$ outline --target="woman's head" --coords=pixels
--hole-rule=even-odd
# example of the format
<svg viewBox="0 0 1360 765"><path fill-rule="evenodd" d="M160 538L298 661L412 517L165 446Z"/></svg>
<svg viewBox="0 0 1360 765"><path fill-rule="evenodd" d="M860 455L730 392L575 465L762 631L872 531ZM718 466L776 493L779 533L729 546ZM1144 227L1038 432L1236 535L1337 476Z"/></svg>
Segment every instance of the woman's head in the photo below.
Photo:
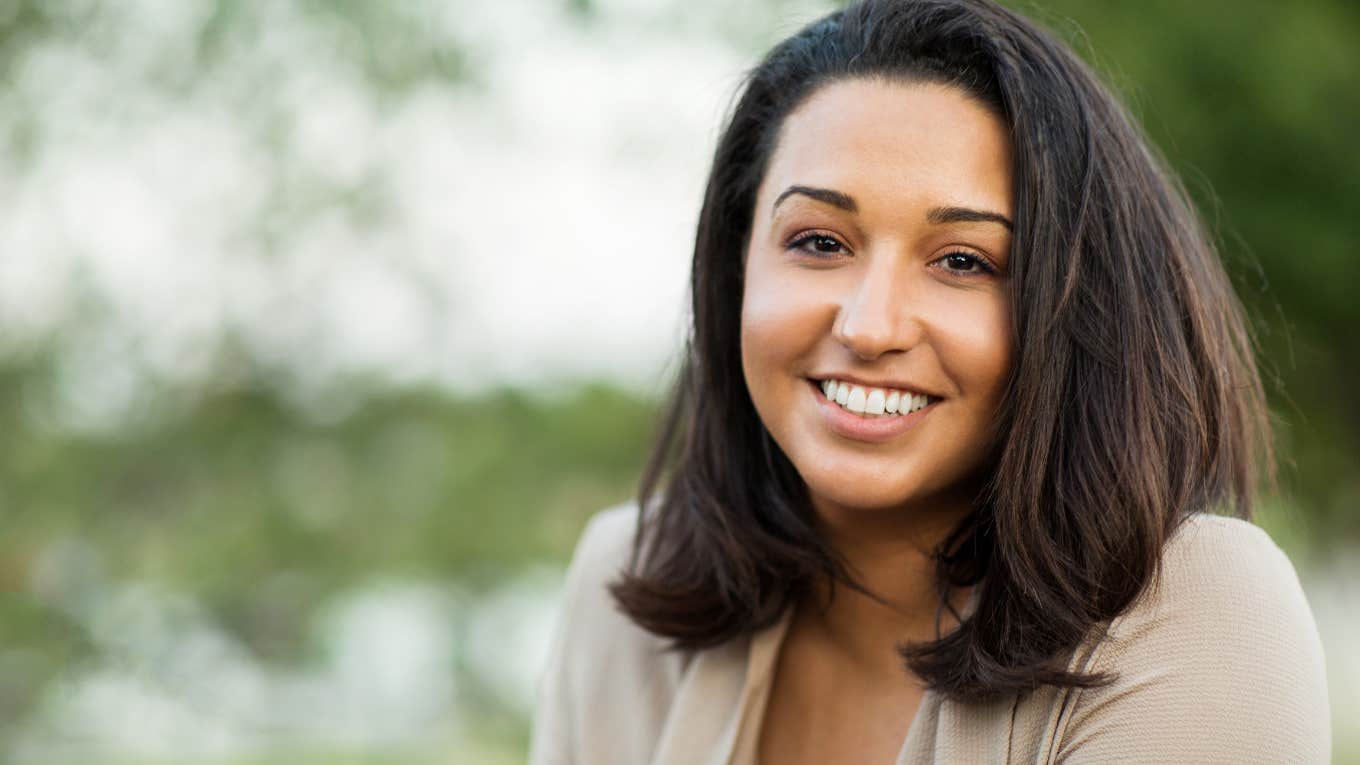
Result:
<svg viewBox="0 0 1360 765"><path fill-rule="evenodd" d="M984 696L1046 682L1085 684L1097 679L1063 673L1061 660L1091 626L1124 608L1154 574L1163 542L1185 513L1227 503L1246 515L1253 489L1253 457L1265 443L1261 391L1239 305L1188 203L1120 106L1068 49L1017 15L984 0L869 0L829 15L780 44L752 71L719 142L700 218L693 267L693 334L673 407L641 492L648 507L636 568L614 591L636 622L689 648L710 645L769 623L815 580L852 582L816 528L813 501L866 508L901 507L953 492L971 511L939 551L939 584L978 584L977 610L954 634L907 650L910 665L934 687L958 696ZM847 439L811 382L836 373L860 383L898 383L941 399L911 427L871 424L884 439ZM962 277L984 261L998 270L994 278ZM833 267L809 260L820 254L844 257Z"/></svg>
<svg viewBox="0 0 1360 765"><path fill-rule="evenodd" d="M822 517L861 509L918 516L930 510L932 524L966 510L993 455L996 422L1013 355L1008 279L1013 211L1009 131L995 112L954 86L859 77L825 83L785 118L758 189L745 254L740 343L745 383L762 424L801 477Z"/></svg>

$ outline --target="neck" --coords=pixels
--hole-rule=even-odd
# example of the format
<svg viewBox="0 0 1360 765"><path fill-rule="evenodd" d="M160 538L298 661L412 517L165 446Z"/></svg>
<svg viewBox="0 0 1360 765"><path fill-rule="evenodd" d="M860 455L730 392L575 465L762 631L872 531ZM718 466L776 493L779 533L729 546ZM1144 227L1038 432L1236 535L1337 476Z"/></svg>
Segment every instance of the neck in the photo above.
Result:
<svg viewBox="0 0 1360 765"><path fill-rule="evenodd" d="M936 618L942 603L935 575L934 551L970 510L968 502L944 502L930 510L892 511L845 510L822 505L813 500L825 537L846 561L849 574L873 596L842 585L833 588L825 582L799 604L798 619L802 625L855 665L880 674L891 664L895 672L883 677L900 677L901 659L895 648L902 643L933 640L953 629L958 623L945 610L936 633ZM970 591L965 588L954 588L947 596L956 610L962 610Z"/></svg>

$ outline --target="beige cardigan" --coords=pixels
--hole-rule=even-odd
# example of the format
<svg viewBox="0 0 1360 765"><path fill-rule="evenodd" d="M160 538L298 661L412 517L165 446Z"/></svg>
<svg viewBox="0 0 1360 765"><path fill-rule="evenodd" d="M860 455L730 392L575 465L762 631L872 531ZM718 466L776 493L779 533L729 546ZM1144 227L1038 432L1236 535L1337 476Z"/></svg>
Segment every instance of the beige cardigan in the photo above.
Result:
<svg viewBox="0 0 1360 765"><path fill-rule="evenodd" d="M1244 521L1200 513L1184 524L1165 548L1162 581L1113 622L1107 639L1086 641L1071 666L1118 672L1115 684L1095 690L1061 690L1050 687L983 705L960 704L927 691L896 760L898 764L1055 763L1327 763L1330 750L1330 726L1323 655L1314 620L1290 561L1261 529ZM642 630L617 611L605 587L627 560L636 518L636 508L627 505L597 514L583 535L568 573L564 606L540 690L530 761L534 765L751 765L777 653L789 618L757 634L691 655L663 651L664 641Z"/></svg>

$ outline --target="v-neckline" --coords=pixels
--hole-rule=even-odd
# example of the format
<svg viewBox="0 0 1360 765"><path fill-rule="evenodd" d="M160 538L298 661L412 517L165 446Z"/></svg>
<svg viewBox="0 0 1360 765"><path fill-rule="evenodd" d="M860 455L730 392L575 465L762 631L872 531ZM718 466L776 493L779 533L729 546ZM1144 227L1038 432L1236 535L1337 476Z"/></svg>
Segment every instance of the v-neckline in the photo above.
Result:
<svg viewBox="0 0 1360 765"><path fill-rule="evenodd" d="M731 751L723 761L728 765L756 765L759 741L779 656L794 616L795 607L787 607L777 622L751 636L747 657L745 680L740 700L738 728ZM926 687L893 763L900 763L915 737L921 735L917 731L919 722L925 715L928 708L939 703L935 691ZM960 615L966 619L974 610L979 590L974 587Z"/></svg>
<svg viewBox="0 0 1360 765"><path fill-rule="evenodd" d="M794 608L789 607L778 622L751 636L745 679L739 711L739 726L732 750L724 761L729 765L756 765L759 741L779 656L793 619ZM927 705L935 703L935 692L927 687L923 694L907 733L894 760L900 762Z"/></svg>

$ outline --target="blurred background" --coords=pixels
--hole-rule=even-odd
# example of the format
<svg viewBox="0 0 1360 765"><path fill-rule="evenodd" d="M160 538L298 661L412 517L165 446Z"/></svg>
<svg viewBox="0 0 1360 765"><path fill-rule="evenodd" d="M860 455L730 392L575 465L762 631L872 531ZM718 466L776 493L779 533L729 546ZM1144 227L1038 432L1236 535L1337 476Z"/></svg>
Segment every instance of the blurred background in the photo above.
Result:
<svg viewBox="0 0 1360 765"><path fill-rule="evenodd" d="M0 762L27 764L515 763L524 760L531 704L569 553L589 514L630 497L681 339L689 250L710 151L742 72L770 45L834 4L809 0L393 0L0 0L0 603ZM1121 92L1192 190L1256 322L1281 452L1281 484L1258 520L1293 558L1321 628L1328 658L1337 762L1360 762L1360 370L1360 151L1360 6L1341 0L1098 3L1053 0L1020 6L1071 42Z"/></svg>

